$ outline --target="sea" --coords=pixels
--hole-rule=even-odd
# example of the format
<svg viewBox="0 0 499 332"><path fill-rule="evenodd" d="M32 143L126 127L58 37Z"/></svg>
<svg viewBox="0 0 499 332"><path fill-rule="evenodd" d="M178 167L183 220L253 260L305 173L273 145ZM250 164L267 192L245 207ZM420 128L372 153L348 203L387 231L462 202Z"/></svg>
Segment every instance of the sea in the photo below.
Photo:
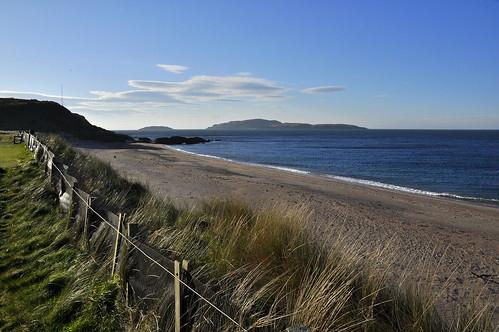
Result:
<svg viewBox="0 0 499 332"><path fill-rule="evenodd" d="M208 144L180 145L170 147L187 153L280 169L284 171L308 174L317 174L334 179L430 196L437 196L499 204L499 130L374 130L277 130L171 130L151 132L127 131L119 131L134 137L148 137L152 139L168 136L198 136L212 140Z"/></svg>

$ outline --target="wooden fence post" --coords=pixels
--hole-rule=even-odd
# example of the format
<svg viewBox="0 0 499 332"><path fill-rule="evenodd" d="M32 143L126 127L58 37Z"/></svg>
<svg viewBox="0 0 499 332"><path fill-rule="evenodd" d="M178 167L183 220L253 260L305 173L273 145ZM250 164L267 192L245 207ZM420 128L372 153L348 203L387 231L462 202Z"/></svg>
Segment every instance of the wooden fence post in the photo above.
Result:
<svg viewBox="0 0 499 332"><path fill-rule="evenodd" d="M68 166L63 165L63 175L59 178L60 182L60 190L58 187L59 193L59 202L61 207L64 212L71 212L72 208L73 198L74 194L73 189L76 183L77 183L77 179L71 176L67 172Z"/></svg>
<svg viewBox="0 0 499 332"><path fill-rule="evenodd" d="M189 302L185 302L183 305L184 309L181 316L181 324L182 330L187 332L188 330L187 325L188 327L188 323L187 319L189 318L188 312L189 314L189 307L188 309ZM185 281L184 275L183 274L188 272L189 262L189 261L184 259L183 261L182 259L182 270L181 277L182 275L182 280ZM185 286L181 284L181 296L184 301L186 300L185 295Z"/></svg>
<svg viewBox="0 0 499 332"><path fill-rule="evenodd" d="M183 280L183 271L188 272L188 267L189 261L183 259L181 263L175 259L174 264L174 273L175 277L174 282L175 306L175 332L181 332L185 331L185 326L186 324L185 320L185 316L186 312L182 312L182 308L183 306L182 302L184 299L184 287L179 280Z"/></svg>
<svg viewBox="0 0 499 332"><path fill-rule="evenodd" d="M126 231L127 240L132 241L137 234L138 232L138 224L136 223L126 223L127 230ZM125 302L126 306L129 306L131 302L131 294L130 285L128 281L128 276L125 275L126 278L125 283L126 287L125 292ZM126 252L125 256L128 256L130 246L127 241L125 245L126 247Z"/></svg>
<svg viewBox="0 0 499 332"><path fill-rule="evenodd" d="M180 262L176 260L174 262L174 276L175 274L174 283L175 305L175 332L181 332L181 306L182 308L181 303L182 297L180 284L181 272Z"/></svg>
<svg viewBox="0 0 499 332"><path fill-rule="evenodd" d="M130 294L128 293L130 293L128 280L126 278L125 283L125 306L127 306L128 307L130 303L130 298L129 300ZM132 239L131 232L131 228L130 223L127 223L126 228L127 226L126 235L127 238L130 242ZM128 240L126 244L126 255L128 255Z"/></svg>
<svg viewBox="0 0 499 332"><path fill-rule="evenodd" d="M125 214L123 214L119 213L119 217L116 234L113 257L112 266L111 276L113 277L115 272L117 262L117 258L120 240L121 232L121 226L124 221L125 217Z"/></svg>
<svg viewBox="0 0 499 332"><path fill-rule="evenodd" d="M48 151L47 154L48 154L47 159L46 169L46 173L49 179L50 181L52 177L53 166L54 160L54 155L52 152Z"/></svg>
<svg viewBox="0 0 499 332"><path fill-rule="evenodd" d="M90 249L89 240L89 210L91 206L91 197L92 196L88 195L84 203L85 205L84 223L83 230L83 234L84 240L85 250L89 250Z"/></svg>

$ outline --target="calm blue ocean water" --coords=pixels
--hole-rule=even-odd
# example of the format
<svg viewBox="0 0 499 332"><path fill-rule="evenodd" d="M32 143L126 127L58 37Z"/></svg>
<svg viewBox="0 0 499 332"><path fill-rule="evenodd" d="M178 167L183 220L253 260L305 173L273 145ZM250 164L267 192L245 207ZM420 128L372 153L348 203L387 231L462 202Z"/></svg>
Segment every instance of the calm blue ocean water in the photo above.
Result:
<svg viewBox="0 0 499 332"><path fill-rule="evenodd" d="M499 199L499 131L411 130L329 131L325 130L303 131L236 131L176 130L172 131L141 133L134 131L123 131L132 136L146 136L152 138L176 135L205 137L216 141L205 144L174 147L193 153L219 157L241 162L252 163L322 174L350 181L431 195L446 196L458 196L470 198Z"/></svg>

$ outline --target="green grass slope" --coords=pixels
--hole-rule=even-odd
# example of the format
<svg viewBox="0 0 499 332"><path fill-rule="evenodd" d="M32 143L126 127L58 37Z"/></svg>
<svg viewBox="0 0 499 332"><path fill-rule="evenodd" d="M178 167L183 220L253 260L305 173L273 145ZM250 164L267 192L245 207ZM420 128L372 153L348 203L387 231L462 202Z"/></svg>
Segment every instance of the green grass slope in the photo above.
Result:
<svg viewBox="0 0 499 332"><path fill-rule="evenodd" d="M24 144L12 144L12 135L8 133L0 133L0 168L10 168L14 166L23 161L25 161L31 157L31 155L26 148Z"/></svg>
<svg viewBox="0 0 499 332"><path fill-rule="evenodd" d="M80 250L78 243L74 243L67 228L68 216L61 213L57 204L57 197L51 188L41 167L34 161L24 145L10 143L10 136L0 134L0 238L0 331L114 331L122 329L123 321L120 311L121 300L118 281L109 280L109 273L105 272L87 255Z"/></svg>

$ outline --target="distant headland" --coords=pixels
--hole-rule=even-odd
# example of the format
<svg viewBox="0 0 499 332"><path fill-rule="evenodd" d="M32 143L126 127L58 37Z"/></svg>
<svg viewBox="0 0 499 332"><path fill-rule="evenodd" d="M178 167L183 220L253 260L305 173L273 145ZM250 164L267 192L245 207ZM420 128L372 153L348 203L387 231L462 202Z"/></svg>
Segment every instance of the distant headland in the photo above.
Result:
<svg viewBox="0 0 499 332"><path fill-rule="evenodd" d="M209 130L272 130L295 129L325 129L348 130L366 130L367 128L349 124L319 124L297 123L284 123L276 120L256 119L248 119L250 120L233 121L217 124L207 128Z"/></svg>
<svg viewBox="0 0 499 332"><path fill-rule="evenodd" d="M32 130L37 132L54 133L72 137L84 140L90 140L112 142L117 142L131 140L131 137L110 131L91 124L83 116L73 113L63 106L55 102L10 98L0 98L0 130Z"/></svg>

